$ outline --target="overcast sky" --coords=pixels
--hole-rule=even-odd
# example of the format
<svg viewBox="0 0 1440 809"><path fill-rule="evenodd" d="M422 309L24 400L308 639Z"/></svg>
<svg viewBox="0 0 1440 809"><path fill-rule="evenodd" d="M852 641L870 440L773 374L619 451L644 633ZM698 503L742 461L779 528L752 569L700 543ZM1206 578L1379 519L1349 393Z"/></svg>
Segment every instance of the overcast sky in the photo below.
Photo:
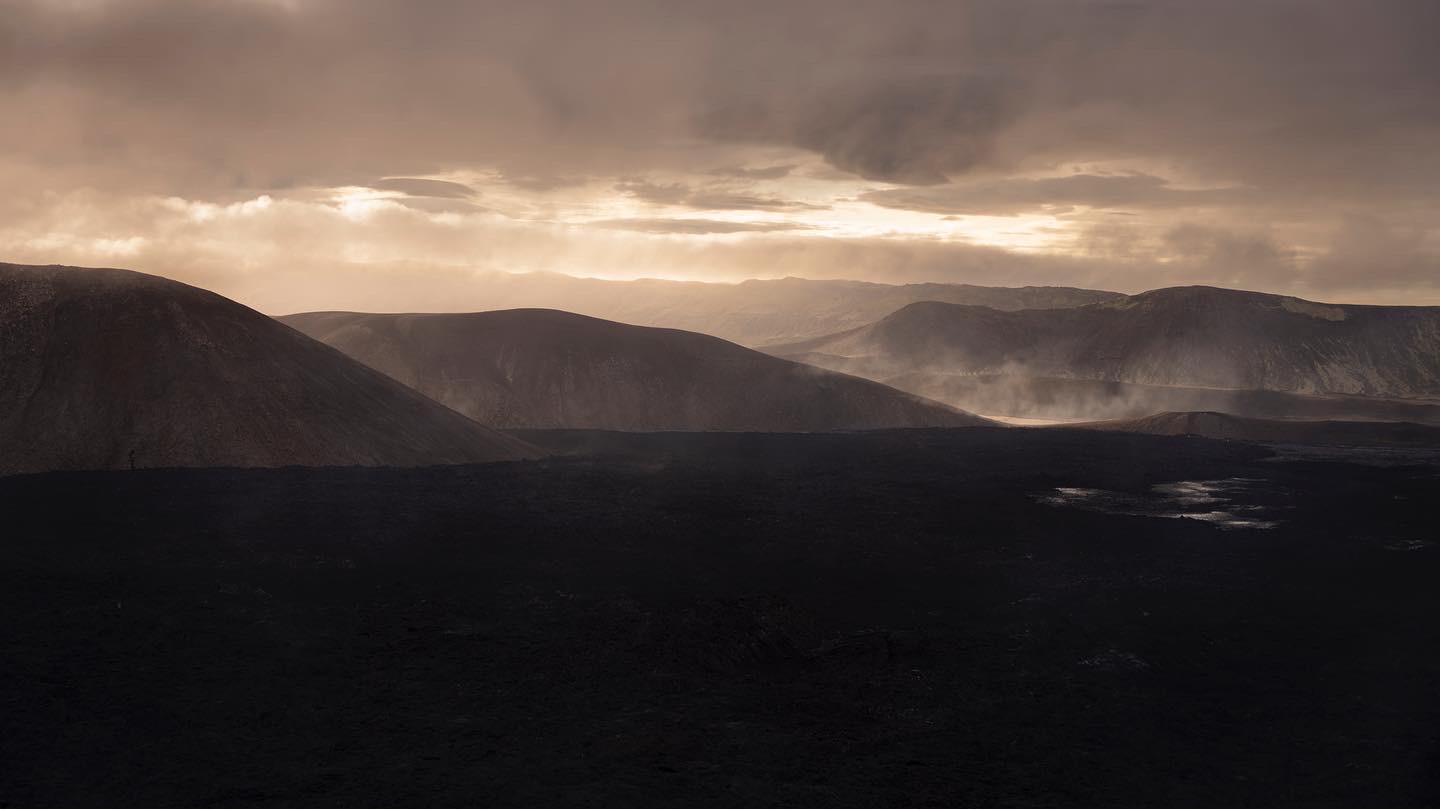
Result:
<svg viewBox="0 0 1440 809"><path fill-rule="evenodd" d="M1440 9L1436 0L763 0L0 0L0 260L132 267L199 284L275 313L310 308L405 308L419 288L467 296L475 272L544 270L596 276L727 280L775 276L1091 286L1127 291L1198 282L1360 302L1440 304Z"/></svg>

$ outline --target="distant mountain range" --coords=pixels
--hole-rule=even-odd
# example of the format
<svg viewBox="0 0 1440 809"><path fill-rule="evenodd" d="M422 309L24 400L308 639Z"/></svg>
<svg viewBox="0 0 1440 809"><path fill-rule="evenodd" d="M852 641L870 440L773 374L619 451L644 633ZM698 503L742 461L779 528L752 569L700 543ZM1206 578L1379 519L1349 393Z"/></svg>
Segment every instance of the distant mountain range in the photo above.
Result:
<svg viewBox="0 0 1440 809"><path fill-rule="evenodd" d="M1074 308L1004 312L989 308L933 302L912 304L872 324L823 337L766 349L775 354L881 380L909 378L911 389L922 389L923 377L974 375L1115 382L1136 385L1418 399L1440 398L1440 307L1365 306L1321 304L1285 296L1203 287L1163 289Z"/></svg>
<svg viewBox="0 0 1440 809"><path fill-rule="evenodd" d="M130 467L334 465L418 465L506 460L537 456L541 452L522 441L483 426L257 312L210 292L153 276L121 270L0 265L0 474L66 469L117 469Z"/></svg>
<svg viewBox="0 0 1440 809"><path fill-rule="evenodd" d="M865 325L758 351L704 333L631 325L550 309L518 309L461 314L304 313L276 320L203 290L137 272L0 264L0 474L51 470L173 466L394 465L461 463L536 457L542 452L497 428L794 432L983 425L982 415L1101 421L1086 428L1211 435L1258 440L1411 444L1431 439L1420 425L1440 425L1440 308L1331 305L1274 295L1201 287L1172 288L1127 297L1082 290L815 282L790 279L729 285L594 282L550 276L523 282L596 289L593 308L624 308L660 319L712 321L753 334L799 331L885 309L913 295L989 296L997 307L1048 303L1061 308L1015 309L931 301L912 302ZM1391 426L1336 426L1343 419L1414 422ZM681 302L690 294L705 300L687 315Z"/></svg>
<svg viewBox="0 0 1440 809"><path fill-rule="evenodd" d="M1218 412L1167 412L1136 419L1071 424L1065 427L1159 435L1195 435L1209 438L1274 443L1420 447L1440 447L1440 427L1400 422L1342 421L1314 421L1246 418Z"/></svg>
<svg viewBox="0 0 1440 809"><path fill-rule="evenodd" d="M913 302L933 301L984 306L1002 310L1069 307L1119 298L1119 293L1063 287L996 287L932 283L895 285L855 281L802 279L750 280L734 284L654 280L614 281L546 273L496 273L476 277L476 296L460 304L485 311L524 308L558 309L635 325L675 328L708 334L750 346L806 339L872 323Z"/></svg>
<svg viewBox="0 0 1440 809"><path fill-rule="evenodd" d="M524 309L464 314L377 314L324 312L290 315L279 320L483 423L502 428L582 428L620 430L819 431L905 427L964 426L988 423L972 415L873 382L783 360L707 335L677 330L632 326L554 310Z"/></svg>

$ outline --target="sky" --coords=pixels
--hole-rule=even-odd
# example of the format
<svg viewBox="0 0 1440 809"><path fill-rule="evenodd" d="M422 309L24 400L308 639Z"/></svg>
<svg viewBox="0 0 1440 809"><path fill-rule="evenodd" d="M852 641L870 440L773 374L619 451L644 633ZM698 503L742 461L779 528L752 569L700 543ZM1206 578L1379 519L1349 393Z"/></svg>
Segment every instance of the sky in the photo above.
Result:
<svg viewBox="0 0 1440 809"><path fill-rule="evenodd" d="M1184 284L1211 284L1362 303L1440 304L1440 2L1432 0L398 0L0 0L0 261L131 267L207 287L273 313L319 308L404 309L418 289L473 304L487 273L546 271L618 279L645 277L716 281L779 277L1087 286L1128 292Z"/></svg>

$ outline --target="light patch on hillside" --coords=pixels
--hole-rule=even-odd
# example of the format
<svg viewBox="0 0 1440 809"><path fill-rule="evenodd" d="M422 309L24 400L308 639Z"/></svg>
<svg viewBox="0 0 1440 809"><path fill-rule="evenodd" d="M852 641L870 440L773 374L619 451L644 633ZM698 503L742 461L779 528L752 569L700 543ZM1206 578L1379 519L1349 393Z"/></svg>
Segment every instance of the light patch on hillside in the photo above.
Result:
<svg viewBox="0 0 1440 809"><path fill-rule="evenodd" d="M1288 312L1304 315L1314 318L1332 321L1344 321L1347 317L1346 311L1338 307L1328 306L1295 298L1281 298L1281 307Z"/></svg>

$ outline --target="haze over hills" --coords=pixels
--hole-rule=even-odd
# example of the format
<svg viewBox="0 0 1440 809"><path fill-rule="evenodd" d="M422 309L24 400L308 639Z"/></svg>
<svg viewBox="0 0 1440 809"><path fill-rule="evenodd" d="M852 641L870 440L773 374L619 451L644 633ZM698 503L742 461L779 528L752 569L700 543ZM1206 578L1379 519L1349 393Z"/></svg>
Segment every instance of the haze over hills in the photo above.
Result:
<svg viewBox="0 0 1440 809"><path fill-rule="evenodd" d="M880 379L885 384L980 414L1049 421L1133 419L1163 412L1206 410L1257 418L1401 421L1440 425L1440 403L1337 395L1309 395L1275 391L1145 385L1111 381L1016 375L945 373L918 371Z"/></svg>
<svg viewBox="0 0 1440 809"><path fill-rule="evenodd" d="M812 338L874 322L915 301L936 301L986 306L1002 310L1068 307L1118 298L1119 293L1064 287L989 287L964 284L917 283L900 285L842 280L813 280L798 278L750 280L735 284L656 280L614 281L549 273L492 273L476 277L477 297L464 303L486 311L520 308L558 309L631 324L675 328L705 333L750 346Z"/></svg>
<svg viewBox="0 0 1440 809"><path fill-rule="evenodd" d="M1395 307L1321 304L1283 296L1206 287L1184 287L1157 290L1101 303L1067 309L1004 312L989 308L932 302L913 304L869 326L770 349L773 353L878 379L892 379L909 375L911 390L925 384L922 375L990 375L1100 381L1152 386L1277 391L1288 393L1424 399L1440 397L1440 307Z"/></svg>
<svg viewBox="0 0 1440 809"><path fill-rule="evenodd" d="M869 381L776 358L711 336L684 331L626 325L555 310L523 309L463 314L379 314L322 312L285 316L281 321L479 421L503 428L584 428L618 430L819 431L911 427L966 426L989 423L972 415Z"/></svg>
<svg viewBox="0 0 1440 809"><path fill-rule="evenodd" d="M1224 412L1160 412L1144 418L1071 424L1065 426L1073 428L1162 435L1194 435L1208 438L1276 443L1380 446L1440 447L1440 427L1401 422L1260 419L1239 417Z"/></svg>
<svg viewBox="0 0 1440 809"><path fill-rule="evenodd" d="M539 451L523 442L476 423L264 315L213 293L158 277L122 270L0 264L0 474L51 470L156 467L324 465L420 465L493 461L537 456Z"/></svg>

